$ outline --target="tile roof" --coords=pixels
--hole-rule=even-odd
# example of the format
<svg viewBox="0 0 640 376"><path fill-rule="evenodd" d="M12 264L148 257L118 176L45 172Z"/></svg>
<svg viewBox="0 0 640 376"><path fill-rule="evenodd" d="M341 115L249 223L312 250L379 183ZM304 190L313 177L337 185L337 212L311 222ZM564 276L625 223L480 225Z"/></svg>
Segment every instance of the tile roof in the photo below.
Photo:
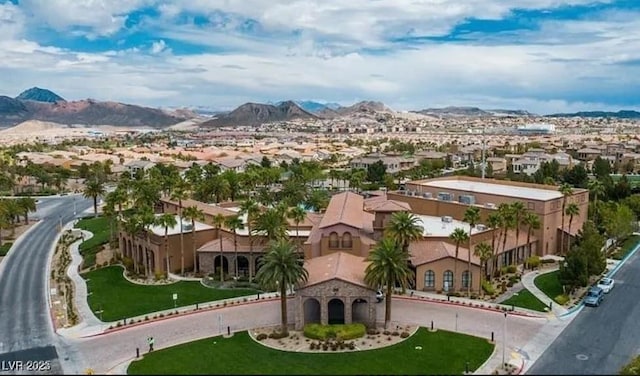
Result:
<svg viewBox="0 0 640 376"><path fill-rule="evenodd" d="M332 226L338 224L344 224L359 229L363 229L364 205L364 200L362 196L351 192L343 192L332 197L326 210L319 227L320 229Z"/></svg>
<svg viewBox="0 0 640 376"><path fill-rule="evenodd" d="M308 280L301 288L307 287L331 280L337 279L360 286L371 288L364 282L365 270L368 264L363 257L356 256L343 252L337 252L331 254L306 260L304 265L309 274Z"/></svg>
<svg viewBox="0 0 640 376"><path fill-rule="evenodd" d="M225 216L231 216L238 215L234 211L214 205L212 205L191 199L187 199L182 201L182 207L185 208L189 207L194 206L198 207L198 209L202 210L204 214L214 216L218 214L221 214ZM171 200L167 198L162 198L161 202L170 204L178 207L178 201Z"/></svg>
<svg viewBox="0 0 640 376"><path fill-rule="evenodd" d="M220 239L216 239L206 243L197 249L197 252L212 253L220 253ZM222 253L232 253L236 251L234 245L233 239L226 237L222 237ZM254 244L252 248L252 252L260 253L264 252L267 248L261 244ZM237 244L237 252L245 253L250 251L249 246L247 245Z"/></svg>

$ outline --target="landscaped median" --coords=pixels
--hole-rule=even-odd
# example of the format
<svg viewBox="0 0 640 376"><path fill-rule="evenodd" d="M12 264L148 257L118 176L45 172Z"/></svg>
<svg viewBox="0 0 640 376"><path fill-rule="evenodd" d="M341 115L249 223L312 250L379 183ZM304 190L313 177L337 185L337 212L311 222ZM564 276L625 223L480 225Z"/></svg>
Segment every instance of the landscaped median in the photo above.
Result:
<svg viewBox="0 0 640 376"><path fill-rule="evenodd" d="M8 242L3 244L0 246L0 257L3 257L7 255L13 244L12 242Z"/></svg>
<svg viewBox="0 0 640 376"><path fill-rule="evenodd" d="M99 216L101 217L85 218L80 220L76 223L75 227L91 232L93 236L80 244L79 249L80 254L83 258L83 268L87 268L96 264L96 254L109 242L110 232L110 217Z"/></svg>
<svg viewBox="0 0 640 376"><path fill-rule="evenodd" d="M534 280L535 286L539 289L546 295L557 303L561 305L565 304L569 301L569 297L564 294L564 290L559 280L559 270L539 275Z"/></svg>
<svg viewBox="0 0 640 376"><path fill-rule="evenodd" d="M537 311L542 312L547 312L549 309L549 307L541 301L527 289L521 289L509 298L501 302L500 304L505 305L509 305L513 306Z"/></svg>
<svg viewBox="0 0 640 376"><path fill-rule="evenodd" d="M121 266L115 265L85 273L81 276L87 280L89 306L93 312L98 312L97 316L106 322L116 321L179 307L257 294L258 291L251 289L214 289L203 286L200 282L184 281L161 285L140 285L132 283L125 279L123 275L124 270ZM177 294L177 301L173 300L174 294Z"/></svg>
<svg viewBox="0 0 640 376"><path fill-rule="evenodd" d="M462 374L467 364L470 371L477 369L491 356L494 346L485 339L441 330L431 332L421 327L415 334L398 344L373 350L330 353L309 353L281 351L266 347L250 338L247 332L235 333L231 338L215 337L184 344L146 354L143 359L132 363L128 370L128 374L223 374L246 375L260 374L265 375L304 374L310 375L334 374Z"/></svg>

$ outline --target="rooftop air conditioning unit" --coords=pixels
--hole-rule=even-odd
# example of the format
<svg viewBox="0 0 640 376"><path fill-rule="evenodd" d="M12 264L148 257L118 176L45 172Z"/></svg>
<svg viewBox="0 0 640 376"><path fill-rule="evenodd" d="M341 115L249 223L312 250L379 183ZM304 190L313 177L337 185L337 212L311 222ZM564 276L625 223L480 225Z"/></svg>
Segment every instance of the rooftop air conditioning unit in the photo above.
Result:
<svg viewBox="0 0 640 376"><path fill-rule="evenodd" d="M432 198L432 193L430 192L424 192L422 196L424 197L422 198Z"/></svg>
<svg viewBox="0 0 640 376"><path fill-rule="evenodd" d="M452 201L453 197L454 196L450 193L446 192L439 192L438 195L438 200L445 201Z"/></svg>
<svg viewBox="0 0 640 376"><path fill-rule="evenodd" d="M475 203L475 196L473 195L460 195L459 198L459 202L465 204L470 205L474 205Z"/></svg>
<svg viewBox="0 0 640 376"><path fill-rule="evenodd" d="M192 231L193 227L191 223L184 223L183 221L182 226L182 230L185 231Z"/></svg>
<svg viewBox="0 0 640 376"><path fill-rule="evenodd" d="M493 209L497 208L495 207L497 206L493 203L487 203L486 202L485 207Z"/></svg>
<svg viewBox="0 0 640 376"><path fill-rule="evenodd" d="M453 218L450 216L443 216L441 219L443 223L451 223L453 222Z"/></svg>
<svg viewBox="0 0 640 376"><path fill-rule="evenodd" d="M483 224L479 224L475 226L478 231L485 231L487 230L487 226Z"/></svg>

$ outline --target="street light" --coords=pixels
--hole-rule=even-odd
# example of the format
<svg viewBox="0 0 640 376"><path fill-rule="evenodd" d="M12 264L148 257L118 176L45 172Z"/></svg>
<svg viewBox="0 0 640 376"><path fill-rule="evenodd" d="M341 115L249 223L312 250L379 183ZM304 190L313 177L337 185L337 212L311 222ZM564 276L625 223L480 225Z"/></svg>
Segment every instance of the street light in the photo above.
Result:
<svg viewBox="0 0 640 376"><path fill-rule="evenodd" d="M507 321L507 315L508 315L505 311L504 316L504 321L503 336L502 363L502 367L504 370L505 366L506 362L505 363L506 345L506 341Z"/></svg>

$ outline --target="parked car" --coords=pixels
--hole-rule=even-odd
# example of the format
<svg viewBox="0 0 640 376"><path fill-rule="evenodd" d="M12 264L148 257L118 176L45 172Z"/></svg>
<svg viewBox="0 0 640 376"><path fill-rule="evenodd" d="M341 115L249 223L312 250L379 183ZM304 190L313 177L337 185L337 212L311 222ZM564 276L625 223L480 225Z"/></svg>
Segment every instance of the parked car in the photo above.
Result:
<svg viewBox="0 0 640 376"><path fill-rule="evenodd" d="M600 305L604 298L604 292L602 288L595 286L590 288L584 300L584 304L587 306L592 306L596 307Z"/></svg>
<svg viewBox="0 0 640 376"><path fill-rule="evenodd" d="M610 292L614 287L615 286L615 282L613 279L609 278L603 278L598 282L597 287L601 288L604 292L605 294Z"/></svg>
<svg viewBox="0 0 640 376"><path fill-rule="evenodd" d="M384 292L383 294L382 290L377 290L376 295L377 302L382 302L380 301L384 300Z"/></svg>

